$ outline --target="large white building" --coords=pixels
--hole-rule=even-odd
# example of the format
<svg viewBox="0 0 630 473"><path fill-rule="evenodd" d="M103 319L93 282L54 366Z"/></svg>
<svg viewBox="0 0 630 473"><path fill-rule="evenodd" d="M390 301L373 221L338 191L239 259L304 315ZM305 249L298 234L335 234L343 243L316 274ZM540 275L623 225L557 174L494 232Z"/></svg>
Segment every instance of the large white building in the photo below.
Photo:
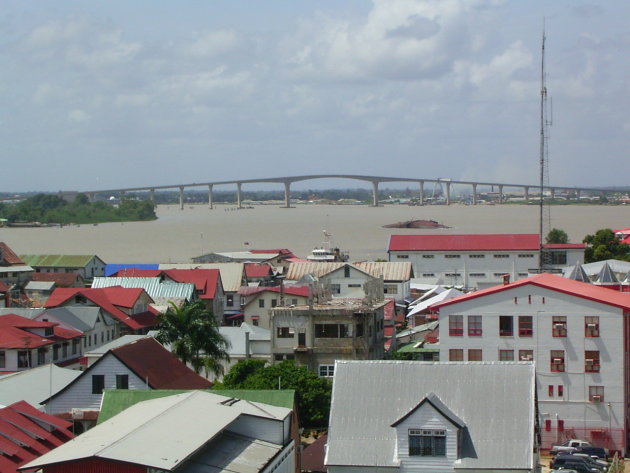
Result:
<svg viewBox="0 0 630 473"><path fill-rule="evenodd" d="M505 274L509 274L512 280L528 277L530 270L539 268L540 242L538 234L499 234L481 235L470 234L466 235L391 235L388 246L389 261L406 261L412 263L415 280L428 283L481 288L500 283ZM583 262L585 244L554 244L545 246L545 252L549 258L547 266L560 268L567 265L574 265L578 262Z"/></svg>
<svg viewBox="0 0 630 473"><path fill-rule="evenodd" d="M564 438L583 438L613 450L626 451L628 442L630 343L630 295L549 274L543 273L532 277L474 292L432 306L439 311L440 331L440 361L504 361L533 360L536 366L539 409L543 449Z"/></svg>

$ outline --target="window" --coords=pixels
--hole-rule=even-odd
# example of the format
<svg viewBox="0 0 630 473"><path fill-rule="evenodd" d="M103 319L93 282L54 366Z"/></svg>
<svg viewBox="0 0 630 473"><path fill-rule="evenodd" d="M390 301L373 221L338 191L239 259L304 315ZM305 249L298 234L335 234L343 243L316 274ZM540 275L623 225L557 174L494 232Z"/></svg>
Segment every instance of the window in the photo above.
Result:
<svg viewBox="0 0 630 473"><path fill-rule="evenodd" d="M551 350L551 357L550 372L565 372L565 355L564 350Z"/></svg>
<svg viewBox="0 0 630 473"><path fill-rule="evenodd" d="M449 315L449 336L463 336L463 315Z"/></svg>
<svg viewBox="0 0 630 473"><path fill-rule="evenodd" d="M66 342L62 344L62 357L65 358L68 356L68 343ZM103 333L101 333L101 338L103 338Z"/></svg>
<svg viewBox="0 0 630 473"><path fill-rule="evenodd" d="M339 284L331 284L331 293L334 294L340 294L341 285Z"/></svg>
<svg viewBox="0 0 630 473"><path fill-rule="evenodd" d="M46 348L39 348L37 352L38 362L37 360L38 365L42 365L46 363L45 361L45 357L47 350Z"/></svg>
<svg viewBox="0 0 630 473"><path fill-rule="evenodd" d="M234 305L234 295L232 294L227 294L226 297L226 306L231 307Z"/></svg>
<svg viewBox="0 0 630 473"><path fill-rule="evenodd" d="M384 284L384 293L387 294L396 294L398 293L396 284Z"/></svg>
<svg viewBox="0 0 630 473"><path fill-rule="evenodd" d="M566 316L554 316L552 319L552 337L567 337L567 320Z"/></svg>
<svg viewBox="0 0 630 473"><path fill-rule="evenodd" d="M567 255L566 251L552 251L548 253L551 255L551 264L556 265L566 265L567 263Z"/></svg>
<svg viewBox="0 0 630 473"><path fill-rule="evenodd" d="M259 326L259 317L252 317L252 325L255 326Z"/></svg>
<svg viewBox="0 0 630 473"><path fill-rule="evenodd" d="M105 384L105 376L103 375L92 375L92 394L102 394Z"/></svg>
<svg viewBox="0 0 630 473"><path fill-rule="evenodd" d="M59 356L59 345L57 344L56 343L53 347L53 361L54 361L58 360Z"/></svg>
<svg viewBox="0 0 630 473"><path fill-rule="evenodd" d="M323 365L319 365L319 376L322 377L333 377L334 375L334 364L321 364Z"/></svg>
<svg viewBox="0 0 630 473"><path fill-rule="evenodd" d="M280 338L294 338L295 331L293 327L278 327L277 330L277 337Z"/></svg>
<svg viewBox="0 0 630 473"><path fill-rule="evenodd" d="M563 397L563 385L558 385L557 388L558 395L559 397Z"/></svg>
<svg viewBox="0 0 630 473"><path fill-rule="evenodd" d="M469 276L472 277L485 277L485 273L469 273Z"/></svg>
<svg viewBox="0 0 630 473"><path fill-rule="evenodd" d="M78 353L78 349L80 345L80 340L75 339L75 340L72 341L72 354L75 355ZM109 335L109 332L108 333ZM109 340L109 337L108 338Z"/></svg>
<svg viewBox="0 0 630 473"><path fill-rule="evenodd" d="M422 276L425 277L434 277L435 275L435 273L422 273Z"/></svg>
<svg viewBox="0 0 630 473"><path fill-rule="evenodd" d="M54 335L54 332L53 327L45 327L44 331L44 335L45 337L49 337Z"/></svg>
<svg viewBox="0 0 630 473"><path fill-rule="evenodd" d="M315 338L352 338L351 329L351 325L347 324L315 324Z"/></svg>
<svg viewBox="0 0 630 473"><path fill-rule="evenodd" d="M459 277L461 276L460 273L456 273L456 272L454 273L445 273L445 277Z"/></svg>
<svg viewBox="0 0 630 473"><path fill-rule="evenodd" d="M499 336L513 336L513 316L499 316Z"/></svg>
<svg viewBox="0 0 630 473"><path fill-rule="evenodd" d="M603 402L604 400L604 387L602 386L589 386L589 401L592 402Z"/></svg>
<svg viewBox="0 0 630 473"><path fill-rule="evenodd" d="M600 356L599 351L585 351L585 372L600 372Z"/></svg>
<svg viewBox="0 0 630 473"><path fill-rule="evenodd" d="M482 350L480 349L468 349L468 361L482 361Z"/></svg>
<svg viewBox="0 0 630 473"><path fill-rule="evenodd" d="M344 276L345 278L349 278L350 276L350 267L346 265L345 267L344 265Z"/></svg>
<svg viewBox="0 0 630 473"><path fill-rule="evenodd" d="M585 336L590 338L599 337L599 316L585 316Z"/></svg>
<svg viewBox="0 0 630 473"><path fill-rule="evenodd" d="M298 305L298 299L296 298L292 298L291 301L291 305L296 306L294 305Z"/></svg>
<svg viewBox="0 0 630 473"><path fill-rule="evenodd" d="M548 385L548 395L549 397L553 397L554 395L554 385Z"/></svg>
<svg viewBox="0 0 630 473"><path fill-rule="evenodd" d="M116 375L116 389L128 389L129 387L129 377L126 373L122 375Z"/></svg>
<svg viewBox="0 0 630 473"><path fill-rule="evenodd" d="M463 361L463 349L449 349L449 361Z"/></svg>
<svg viewBox="0 0 630 473"><path fill-rule="evenodd" d="M519 361L532 361L533 359L533 350L519 350Z"/></svg>
<svg viewBox="0 0 630 473"><path fill-rule="evenodd" d="M533 320L532 316L518 316L519 328L519 336L524 337L533 337Z"/></svg>
<svg viewBox="0 0 630 473"><path fill-rule="evenodd" d="M445 258L449 259L453 259L460 258L460 255L458 254L447 254L446 253Z"/></svg>
<svg viewBox="0 0 630 473"><path fill-rule="evenodd" d="M499 350L499 360L502 361L514 361L514 351L512 350Z"/></svg>
<svg viewBox="0 0 630 473"><path fill-rule="evenodd" d="M24 350L26 351L18 351L17 356L17 367L20 368L30 368L31 366L32 359L31 358L31 353L32 352Z"/></svg>
<svg viewBox="0 0 630 473"><path fill-rule="evenodd" d="M399 259L408 259L409 257L409 255L405 255L399 254L401 255L396 255L396 258Z"/></svg>
<svg viewBox="0 0 630 473"><path fill-rule="evenodd" d="M485 258L485 255L483 254L470 254L469 257L470 258L478 259Z"/></svg>
<svg viewBox="0 0 630 473"><path fill-rule="evenodd" d="M421 256L423 257L422 258L430 259L434 258L434 255L430 254L425 254Z"/></svg>
<svg viewBox="0 0 630 473"><path fill-rule="evenodd" d="M520 254L519 253L518 258L534 258L534 255L532 254Z"/></svg>
<svg viewBox="0 0 630 473"><path fill-rule="evenodd" d="M5 351L0 351L0 368L5 368L6 366L6 355Z"/></svg>
<svg viewBox="0 0 630 473"><path fill-rule="evenodd" d="M493 257L499 259L509 258L510 255L508 254L494 254Z"/></svg>
<svg viewBox="0 0 630 473"><path fill-rule="evenodd" d="M361 284L348 284L348 288L360 288L361 286Z"/></svg>
<svg viewBox="0 0 630 473"><path fill-rule="evenodd" d="M272 299L271 302L271 307L273 308L277 307L277 303L278 303L277 299Z"/></svg>
<svg viewBox="0 0 630 473"><path fill-rule="evenodd" d="M358 323L356 326L356 336L358 337L362 337L364 334L364 327L362 323Z"/></svg>
<svg viewBox="0 0 630 473"><path fill-rule="evenodd" d="M468 315L468 336L482 336L482 317L479 315Z"/></svg>
<svg viewBox="0 0 630 473"><path fill-rule="evenodd" d="M409 429L409 456L446 456L446 430L429 430Z"/></svg>
<svg viewBox="0 0 630 473"><path fill-rule="evenodd" d="M259 308L264 308L265 306L265 300L261 298L261 299L258 300L258 304Z"/></svg>

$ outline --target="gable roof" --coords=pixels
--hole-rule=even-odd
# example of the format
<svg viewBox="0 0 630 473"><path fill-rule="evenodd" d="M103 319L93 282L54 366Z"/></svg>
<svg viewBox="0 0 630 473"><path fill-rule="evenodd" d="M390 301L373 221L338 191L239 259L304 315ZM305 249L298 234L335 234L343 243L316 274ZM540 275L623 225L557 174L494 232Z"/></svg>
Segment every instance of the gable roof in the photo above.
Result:
<svg viewBox="0 0 630 473"><path fill-rule="evenodd" d="M0 454L0 472L5 473L15 473L21 466L61 445L76 436L69 429L72 424L42 412L22 400L0 409L0 451L7 454Z"/></svg>
<svg viewBox="0 0 630 473"><path fill-rule="evenodd" d="M56 464L95 457L108 460L147 466L168 471L172 471L203 448L209 448L209 441L219 438L221 433L233 422L241 416L253 416L281 422L290 414L292 410L247 401L227 402L225 397L202 391L185 393L141 402L130 407L121 416L116 416L89 430L66 445L52 451L27 465L28 468L39 468L46 465ZM282 445L277 445L272 457ZM256 441L265 444L269 443L261 440Z"/></svg>
<svg viewBox="0 0 630 473"><path fill-rule="evenodd" d="M81 374L81 371L60 367L54 364L42 365L26 370L13 373L0 377L0 407L5 406L18 401L26 401L35 406L39 405L42 400L59 391Z"/></svg>
<svg viewBox="0 0 630 473"><path fill-rule="evenodd" d="M118 307L132 308L137 300L145 291L140 288L124 288L116 285L116 287L98 288L56 288L52 293L44 305L45 308L51 308L61 306L70 299L78 295L82 296L94 303L120 322L126 325L133 330L139 330L151 325L153 322L144 323L135 316L129 316Z"/></svg>
<svg viewBox="0 0 630 473"><path fill-rule="evenodd" d="M190 301L194 299L195 291L195 285L192 283L166 282L162 282L159 277L117 277L111 276L109 277L94 277L92 284L92 288L101 288L115 286L119 286L127 288L141 288L145 290L153 300L157 303L159 299L175 300L180 299L184 299Z"/></svg>
<svg viewBox="0 0 630 473"><path fill-rule="evenodd" d="M47 267L70 268L84 268L94 259L99 260L103 265L104 263L97 255L66 255L44 254L24 254L20 256L26 264L35 267Z"/></svg>
<svg viewBox="0 0 630 473"><path fill-rule="evenodd" d="M455 426L460 429L465 428L465 423L443 403L435 393L431 392L409 411L400 418L390 425L394 427L401 423L422 406L427 403L431 405L445 418Z"/></svg>
<svg viewBox="0 0 630 473"><path fill-rule="evenodd" d="M535 374L533 362L424 362L385 361L336 361L326 459L327 466L339 465L396 467L397 431L392 425L425 399L430 400L444 412L448 409L450 418L464 423L467 435L463 436L462 453L457 468L470 469L515 469L530 470L534 467ZM396 392L396 402L389 402L391 392Z"/></svg>
<svg viewBox="0 0 630 473"><path fill-rule="evenodd" d="M16 253L4 242L0 242L0 266L24 266L26 265L24 261L18 257Z"/></svg>
<svg viewBox="0 0 630 473"><path fill-rule="evenodd" d="M624 293L615 291L602 287L577 281L548 273L542 273L537 275L522 279L503 285L499 285L470 293L433 305L431 309L438 309L445 306L508 290L514 288L529 285L537 286L551 290L620 308L626 310L630 310L630 293Z"/></svg>
<svg viewBox="0 0 630 473"><path fill-rule="evenodd" d="M59 287L71 287L76 284L82 282L83 280L82 276L78 272L62 273L56 273L34 272L32 275L32 281L50 281L55 283ZM81 286L84 284L80 284Z"/></svg>
<svg viewBox="0 0 630 473"><path fill-rule="evenodd" d="M413 270L411 262L359 262L354 264L355 266L375 277L383 277L384 281L409 281L413 276Z"/></svg>
<svg viewBox="0 0 630 473"><path fill-rule="evenodd" d="M248 279L253 278L264 278L270 276L272 273L272 268L267 264L249 263L245 263L245 274Z"/></svg>
<svg viewBox="0 0 630 473"><path fill-rule="evenodd" d="M226 263L204 263L182 264L160 264L158 268L163 269L218 269L220 272L221 281L225 292L231 292L236 293L241 286L244 280L244 263L240 262L230 262Z"/></svg>
<svg viewBox="0 0 630 473"><path fill-rule="evenodd" d="M389 240L388 251L504 251L538 251L540 243L538 234L466 234L462 235L391 235Z"/></svg>

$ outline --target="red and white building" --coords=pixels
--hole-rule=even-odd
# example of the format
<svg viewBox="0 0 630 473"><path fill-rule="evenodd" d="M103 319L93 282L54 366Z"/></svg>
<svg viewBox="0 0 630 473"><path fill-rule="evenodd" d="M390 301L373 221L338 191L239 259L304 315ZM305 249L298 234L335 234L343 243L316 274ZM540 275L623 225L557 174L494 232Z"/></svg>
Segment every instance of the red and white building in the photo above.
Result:
<svg viewBox="0 0 630 473"><path fill-rule="evenodd" d="M612 450L627 451L628 442L630 379L630 294L618 292L554 275L544 273L532 277L474 292L436 304L432 308L439 311L440 331L440 361L534 361L536 368L537 390L543 449L566 438L582 438Z"/></svg>
<svg viewBox="0 0 630 473"><path fill-rule="evenodd" d="M411 261L416 281L432 284L441 284L474 288L488 287L501 282L504 275L509 274L512 280L528 277L530 270L539 268L540 248L539 234L468 234L466 235L391 235L388 246L389 261ZM584 260L585 244L544 245L544 250L549 255L551 267L561 268Z"/></svg>

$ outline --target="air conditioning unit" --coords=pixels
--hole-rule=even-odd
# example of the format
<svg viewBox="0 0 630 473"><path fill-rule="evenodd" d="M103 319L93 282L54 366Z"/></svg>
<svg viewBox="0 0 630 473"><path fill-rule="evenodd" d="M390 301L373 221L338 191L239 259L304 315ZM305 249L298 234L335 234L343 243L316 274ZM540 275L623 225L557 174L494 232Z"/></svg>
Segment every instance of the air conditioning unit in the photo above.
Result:
<svg viewBox="0 0 630 473"><path fill-rule="evenodd" d="M554 327L557 328L563 328L565 327L565 323L554 323Z"/></svg>
<svg viewBox="0 0 630 473"><path fill-rule="evenodd" d="M84 418L84 410L80 408L72 408L71 412L72 418L72 419L76 420L80 420Z"/></svg>
<svg viewBox="0 0 630 473"><path fill-rule="evenodd" d="M559 364L563 363L563 360L560 358L553 358L553 360L552 360L554 364Z"/></svg>
<svg viewBox="0 0 630 473"><path fill-rule="evenodd" d="M599 395L593 395L591 399L592 399L592 402L597 403L601 402L601 396Z"/></svg>
<svg viewBox="0 0 630 473"><path fill-rule="evenodd" d="M598 327L597 326L597 324L595 323L589 323L588 322L587 327L592 328Z"/></svg>
<svg viewBox="0 0 630 473"><path fill-rule="evenodd" d="M586 359L585 361L586 365L587 365L591 366L595 364L593 359Z"/></svg>

